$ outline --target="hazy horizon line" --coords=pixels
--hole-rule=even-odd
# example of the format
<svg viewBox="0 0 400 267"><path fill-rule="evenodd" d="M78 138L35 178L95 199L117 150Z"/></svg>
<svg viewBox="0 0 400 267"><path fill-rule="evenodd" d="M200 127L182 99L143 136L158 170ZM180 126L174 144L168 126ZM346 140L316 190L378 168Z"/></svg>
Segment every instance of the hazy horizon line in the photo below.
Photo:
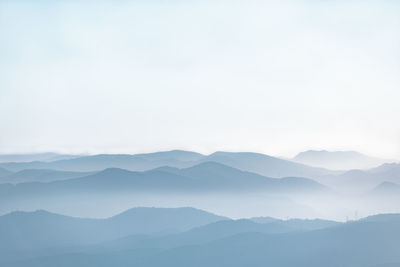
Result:
<svg viewBox="0 0 400 267"><path fill-rule="evenodd" d="M397 157L383 156L367 153L361 151L349 149L340 149L336 150L324 149L316 149L312 148L303 150L287 155L269 153L261 151L243 150L231 150L227 149L221 150L214 150L207 152L200 152L194 149L176 148L170 149L151 150L132 152L102 151L93 152L87 151L79 152L56 150L36 150L38 151L33 150L25 152L0 152L0 156L15 155L26 155L49 154L78 156L112 155L133 155L148 154L177 151L197 153L206 156L208 156L218 152L237 153L250 153L261 154L278 158L287 159L292 159L301 153L306 152L327 152L331 153L344 152L353 152L361 154L365 156L382 159L383 160L392 160L396 162L400 161Z"/></svg>

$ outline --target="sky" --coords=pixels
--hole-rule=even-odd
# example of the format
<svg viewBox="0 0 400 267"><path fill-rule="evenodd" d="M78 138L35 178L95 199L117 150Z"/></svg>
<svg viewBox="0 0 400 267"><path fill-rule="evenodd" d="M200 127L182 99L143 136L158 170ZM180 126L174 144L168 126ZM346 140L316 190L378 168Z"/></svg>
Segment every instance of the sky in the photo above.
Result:
<svg viewBox="0 0 400 267"><path fill-rule="evenodd" d="M369 1L365 0L334 1L330 0L249 0L243 1L209 0L131 0L108 1L78 0L0 0L0 153L20 153L52 151L66 153L138 153L174 149L184 149L207 153L218 151L251 151L288 157L306 149L352 150L387 158L400 159L400 2L392 0Z"/></svg>

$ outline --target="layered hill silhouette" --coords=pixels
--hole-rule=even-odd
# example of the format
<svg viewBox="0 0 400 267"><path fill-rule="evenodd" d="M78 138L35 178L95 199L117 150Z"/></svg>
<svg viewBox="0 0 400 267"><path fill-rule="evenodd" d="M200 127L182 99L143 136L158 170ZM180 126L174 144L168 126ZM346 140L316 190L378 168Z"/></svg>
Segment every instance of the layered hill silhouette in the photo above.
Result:
<svg viewBox="0 0 400 267"><path fill-rule="evenodd" d="M347 223L339 223L329 222L322 228L304 230L294 230L278 224L283 221L273 219L271 223L260 224L247 220L222 220L179 233L154 236L133 235L84 247L71 248L66 252L49 250L48 255L31 254L22 259L10 259L6 262L7 266L74 266L78 267L89 266L142 266L146 267L165 266L213 266L217 267L232 266L255 266L312 267L329 266L361 267L390 266L400 261L398 242L400 235L400 216L396 214L388 214L369 217L361 220ZM309 220L293 220L293 226L313 223Z"/></svg>
<svg viewBox="0 0 400 267"><path fill-rule="evenodd" d="M277 178L269 178L256 174L243 171L214 162L206 162L189 168L179 169L168 167L142 172L134 172L121 169L109 169L87 176L78 178L46 183L22 183L14 185L6 184L0 185L0 198L32 196L36 195L47 196L65 194L77 194L81 193L85 194L95 192L99 193L148 192L180 192L184 193L207 192L264 192L272 194L285 194L326 193L330 190L322 185L312 180L304 178L292 177L276 179Z"/></svg>
<svg viewBox="0 0 400 267"><path fill-rule="evenodd" d="M388 182L400 184L400 163L391 163L387 164L384 164L376 168L365 170L354 170L348 171L338 175L331 175L323 176L317 179L320 183L331 185L336 185L340 186L344 188L350 188L352 187L362 189L367 191L377 186L383 182Z"/></svg>
<svg viewBox="0 0 400 267"><path fill-rule="evenodd" d="M18 250L22 251L29 250L37 250L52 247L68 247L68 246L93 244L126 236L135 234L148 235L172 233L185 231L192 228L222 220L227 220L228 218L216 215L200 210L192 208L135 208L106 219L87 219L71 217L56 214L41 210L33 212L13 212L6 215L0 216L0 247L2 251Z"/></svg>
<svg viewBox="0 0 400 267"><path fill-rule="evenodd" d="M13 171L19 171L25 169L49 169L63 171L99 171L108 168L119 168L134 171L143 171L165 166L181 168L185 168L193 166L203 162L207 162L211 161L219 163L242 170L253 172L265 176L277 178L293 176L308 177L308 178L337 173L325 169L312 167L286 160L257 153L241 152L216 152L207 156L198 153L187 151L174 150L171 151L131 155L115 155L109 154L101 155L87 156L50 162L20 162L0 163L0 167Z"/></svg>
<svg viewBox="0 0 400 267"><path fill-rule="evenodd" d="M258 153L244 152L215 152L203 160L216 162L236 168L257 173L269 177L287 177L292 176L314 178L322 175L333 174L335 172L320 168L315 168L305 165Z"/></svg>
<svg viewBox="0 0 400 267"><path fill-rule="evenodd" d="M202 154L187 151L173 150L174 151L159 152L144 154L126 155L128 154L104 154L89 156L84 156L71 159L59 160L51 162L36 161L34 162L12 162L0 164L0 166L6 166L11 170L16 171L26 169L48 169L66 171L99 171L108 168L119 168L136 171L142 171L164 166L169 166L184 167L189 166L188 162L196 161L204 156Z"/></svg>
<svg viewBox="0 0 400 267"><path fill-rule="evenodd" d="M385 262L394 262L400 260L399 249L396 241L400 236L399 221L387 221L383 222L360 222L347 224L340 226L316 231L278 235L268 235L260 233L243 233L198 246L177 247L160 253L144 261L139 261L142 266L156 266L161 263L165 266L183 266L192 262L192 266L305 266L354 266L358 267L369 266Z"/></svg>
<svg viewBox="0 0 400 267"><path fill-rule="evenodd" d="M311 220L297 219L288 221L277 219L267 223L257 223L250 219L240 219L238 220L223 220L208 224L203 226L197 227L185 232L170 235L141 238L137 236L130 236L112 241L105 242L100 245L98 249L123 249L127 247L131 249L138 249L142 247L149 247L159 249L167 249L169 248L203 244L231 236L243 233L253 233L276 234L299 232L328 228L342 224L334 221L316 220Z"/></svg>

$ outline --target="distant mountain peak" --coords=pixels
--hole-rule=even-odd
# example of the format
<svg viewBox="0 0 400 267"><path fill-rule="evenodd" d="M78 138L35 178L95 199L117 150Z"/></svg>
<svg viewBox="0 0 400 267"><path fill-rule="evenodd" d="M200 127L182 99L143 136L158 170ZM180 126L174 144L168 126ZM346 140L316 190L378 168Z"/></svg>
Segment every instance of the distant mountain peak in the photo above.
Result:
<svg viewBox="0 0 400 267"><path fill-rule="evenodd" d="M318 167L335 170L367 169L371 168L376 167L386 162L386 160L368 156L356 151L338 151L316 150L310 150L301 152L292 159L293 161L311 166Z"/></svg>

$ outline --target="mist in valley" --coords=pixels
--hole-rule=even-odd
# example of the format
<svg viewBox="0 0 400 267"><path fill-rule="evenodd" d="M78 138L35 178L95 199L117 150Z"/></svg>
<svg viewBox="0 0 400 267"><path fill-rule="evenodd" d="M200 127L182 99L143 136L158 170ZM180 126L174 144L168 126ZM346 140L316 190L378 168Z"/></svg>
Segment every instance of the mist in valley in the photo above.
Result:
<svg viewBox="0 0 400 267"><path fill-rule="evenodd" d="M3 249L1 263L7 266L127 266L133 264L148 266L158 266L162 260L164 266L182 266L189 263L222 266L234 264L225 253L240 250L244 255L242 260L236 259L234 263L241 267L250 262L253 266L261 266L266 263L274 263L280 266L291 266L295 263L278 256L288 250L299 266L318 266L330 257L333 265L340 264L346 266L374 266L369 263L399 262L397 249L392 246L399 236L400 216L399 204L400 192L397 187L400 176L398 163L384 164L376 168L361 170L343 170L339 171L312 167L302 164L257 153L240 153L220 152L209 155L197 154L195 158L185 159L184 155L192 156L193 152L181 151L166 152L134 155L82 156L45 162L0 163L3 173L0 179L0 227L3 238L0 245ZM352 258L350 254L359 250L372 252L374 259L362 257ZM265 251L269 251L271 242L277 246L274 256L264 258ZM284 177L297 171L310 174L311 178L296 176ZM101 169L82 171L83 162ZM112 167L126 165L133 161L128 170ZM333 256L343 252L350 253L338 258ZM314 256L314 263L310 264L307 257ZM381 242L379 247L367 244ZM150 161L154 169L146 169ZM266 177L265 172L276 176ZM138 157L143 164L138 164ZM304 249L298 250L299 244ZM11 166L12 170L4 169Z"/></svg>
<svg viewBox="0 0 400 267"><path fill-rule="evenodd" d="M400 1L286 0L193 0L53 1L0 0L0 267L11 267L305 267L400 267L400 89Z"/></svg>

